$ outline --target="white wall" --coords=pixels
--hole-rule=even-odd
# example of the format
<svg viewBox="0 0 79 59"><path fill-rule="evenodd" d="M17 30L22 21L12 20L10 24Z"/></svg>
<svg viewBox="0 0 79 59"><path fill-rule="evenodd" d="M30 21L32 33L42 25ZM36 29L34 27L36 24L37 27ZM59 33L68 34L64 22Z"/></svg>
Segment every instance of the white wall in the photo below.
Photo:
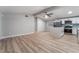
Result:
<svg viewBox="0 0 79 59"><path fill-rule="evenodd" d="M1 21L2 23L1 17L0 15L0 38L2 35L2 26Z"/></svg>
<svg viewBox="0 0 79 59"><path fill-rule="evenodd" d="M0 37L2 37L2 14L0 12Z"/></svg>
<svg viewBox="0 0 79 59"><path fill-rule="evenodd" d="M14 15L10 14L8 15L4 15L2 19L3 19L3 26L2 31L3 29L3 34L4 38L6 36L14 36L22 34L26 34L31 33L35 31L35 27L34 18L32 17L27 17L26 19L25 15Z"/></svg>
<svg viewBox="0 0 79 59"><path fill-rule="evenodd" d="M47 21L47 29L48 33L50 30L50 25L53 26L53 21Z"/></svg>
<svg viewBox="0 0 79 59"><path fill-rule="evenodd" d="M38 32L42 32L45 31L45 22L42 20L38 18L37 21L37 30Z"/></svg>

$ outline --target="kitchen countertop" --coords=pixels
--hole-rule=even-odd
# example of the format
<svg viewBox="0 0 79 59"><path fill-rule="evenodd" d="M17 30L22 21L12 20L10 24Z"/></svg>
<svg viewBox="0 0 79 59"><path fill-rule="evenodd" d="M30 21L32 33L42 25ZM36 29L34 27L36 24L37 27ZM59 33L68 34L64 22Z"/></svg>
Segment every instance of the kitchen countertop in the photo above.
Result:
<svg viewBox="0 0 79 59"><path fill-rule="evenodd" d="M73 28L79 28L79 24L73 24Z"/></svg>

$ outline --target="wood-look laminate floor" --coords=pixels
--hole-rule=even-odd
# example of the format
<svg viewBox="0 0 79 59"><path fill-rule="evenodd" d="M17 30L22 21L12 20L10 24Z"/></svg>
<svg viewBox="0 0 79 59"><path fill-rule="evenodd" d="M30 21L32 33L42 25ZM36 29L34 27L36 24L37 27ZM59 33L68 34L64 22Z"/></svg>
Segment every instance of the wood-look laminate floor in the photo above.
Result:
<svg viewBox="0 0 79 59"><path fill-rule="evenodd" d="M10 38L5 39L1 40L0 41L0 52L3 53L79 53L79 43L78 45L76 36L72 35L65 35L59 39L55 37L54 37L48 32L40 32L38 33L33 33L35 34L21 36Z"/></svg>

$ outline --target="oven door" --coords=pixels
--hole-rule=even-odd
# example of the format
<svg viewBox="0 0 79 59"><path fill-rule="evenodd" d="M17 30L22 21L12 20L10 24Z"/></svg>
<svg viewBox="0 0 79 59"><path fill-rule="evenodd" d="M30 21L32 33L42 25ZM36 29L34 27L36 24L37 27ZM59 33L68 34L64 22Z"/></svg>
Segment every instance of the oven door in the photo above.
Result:
<svg viewBox="0 0 79 59"><path fill-rule="evenodd" d="M65 26L64 28L64 32L67 33L72 33L72 26Z"/></svg>

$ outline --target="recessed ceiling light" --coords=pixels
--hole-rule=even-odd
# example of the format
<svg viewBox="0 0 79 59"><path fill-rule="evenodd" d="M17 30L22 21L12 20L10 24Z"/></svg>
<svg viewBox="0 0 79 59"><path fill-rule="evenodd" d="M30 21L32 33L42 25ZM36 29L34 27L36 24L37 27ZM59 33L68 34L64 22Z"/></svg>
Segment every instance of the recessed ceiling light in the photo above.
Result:
<svg viewBox="0 0 79 59"><path fill-rule="evenodd" d="M68 11L68 14L72 14L72 11Z"/></svg>

